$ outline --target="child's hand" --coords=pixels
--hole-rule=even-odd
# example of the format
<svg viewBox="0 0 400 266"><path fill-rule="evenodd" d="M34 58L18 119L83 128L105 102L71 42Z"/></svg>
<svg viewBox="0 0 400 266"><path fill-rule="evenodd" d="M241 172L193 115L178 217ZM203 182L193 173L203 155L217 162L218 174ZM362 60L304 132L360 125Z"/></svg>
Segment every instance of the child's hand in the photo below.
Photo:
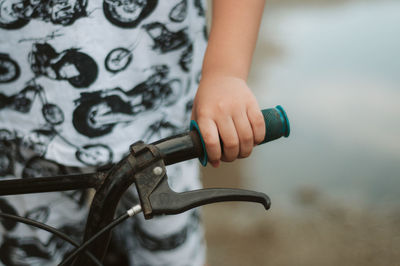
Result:
<svg viewBox="0 0 400 266"><path fill-rule="evenodd" d="M225 161L232 161L238 158L243 158L249 156L252 150L253 146L259 143L264 139L265 133L265 127L264 120L256 99L244 80L240 78L215 74L215 75L203 77L200 83L194 102L192 113L192 117L199 125L206 147L209 162L215 167L219 166L220 160Z"/></svg>

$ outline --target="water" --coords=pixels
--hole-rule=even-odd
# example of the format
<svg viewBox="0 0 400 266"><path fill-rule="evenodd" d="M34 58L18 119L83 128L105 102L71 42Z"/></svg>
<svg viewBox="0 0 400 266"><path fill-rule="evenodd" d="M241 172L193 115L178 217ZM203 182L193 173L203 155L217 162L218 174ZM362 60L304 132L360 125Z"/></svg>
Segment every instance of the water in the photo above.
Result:
<svg viewBox="0 0 400 266"><path fill-rule="evenodd" d="M242 169L243 175L253 176L245 179L246 186L267 192L273 199L274 206L285 206L289 208L294 201L295 191L303 187L315 189L334 202L358 206L400 206L400 53L400 1L364 1L318 7L266 8L250 82L262 108L280 104L285 108L291 121L292 133L289 138L257 148L250 159L245 160Z"/></svg>

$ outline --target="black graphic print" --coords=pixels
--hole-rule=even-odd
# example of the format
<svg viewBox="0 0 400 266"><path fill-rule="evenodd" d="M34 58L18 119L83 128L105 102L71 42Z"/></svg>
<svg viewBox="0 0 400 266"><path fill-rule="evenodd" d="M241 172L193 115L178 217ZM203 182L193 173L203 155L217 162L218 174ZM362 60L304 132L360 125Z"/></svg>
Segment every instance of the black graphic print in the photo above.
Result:
<svg viewBox="0 0 400 266"><path fill-rule="evenodd" d="M203 6L202 0L194 0L194 5L197 9L198 13L199 16L204 17L205 15L205 10Z"/></svg>
<svg viewBox="0 0 400 266"><path fill-rule="evenodd" d="M49 133L44 130L37 130L26 136L22 137L20 133L16 132L11 132L6 129L0 129L0 176L2 177L14 174L14 166L16 162L18 162L24 165L26 164L25 169L22 173L22 178L28 178L36 176L47 176L65 173L65 170L63 166L52 161L51 161L38 157L42 155L46 152L49 137ZM32 164L37 166L36 168L28 166Z"/></svg>
<svg viewBox="0 0 400 266"><path fill-rule="evenodd" d="M0 129L0 176L6 176L13 173L15 160L26 165L22 173L22 178L29 178L37 176L52 176L65 173L65 169L61 165L49 160L43 158L47 152L48 146L55 137L62 139L68 145L76 149L75 155L79 161L85 165L92 166L98 166L110 164L113 158L113 152L107 145L101 144L88 144L81 147L70 142L59 133L52 125L48 124L42 128L33 130L22 137L17 132L13 133L5 129Z"/></svg>
<svg viewBox="0 0 400 266"><path fill-rule="evenodd" d="M154 41L153 49L161 52L162 53L166 53L180 48L186 46L189 42L189 38L185 28L176 32L169 31L165 25L158 22L154 22L149 24L143 25L143 27Z"/></svg>
<svg viewBox="0 0 400 266"><path fill-rule="evenodd" d="M162 118L151 125L149 127L146 131L146 132L142 137L141 139L146 143L148 143L153 140L165 138L179 133L181 130L182 132L182 127L179 126L169 121L167 121L167 116L164 114Z"/></svg>
<svg viewBox="0 0 400 266"><path fill-rule="evenodd" d="M14 163L13 159L10 154L10 153L4 151L0 151L0 177L4 177L5 176L13 173Z"/></svg>
<svg viewBox="0 0 400 266"><path fill-rule="evenodd" d="M187 0L183 0L180 2L172 8L169 14L169 17L171 21L176 22L183 22L187 15Z"/></svg>
<svg viewBox="0 0 400 266"><path fill-rule="evenodd" d="M27 153L24 141L20 139L8 140L2 139L0 142L0 160L5 152L12 161L13 165L6 165L0 161L1 166L0 171L0 176L2 177L8 175L14 174L14 164L16 160L23 165L23 169L21 173L21 178L29 178L49 176L65 175L69 172L79 172L79 169L68 169L64 166L53 161L45 159L42 157L35 154L31 156ZM50 212L48 203L44 206L40 206L25 213L25 217L45 223ZM86 190L75 190L71 191L62 191L61 193L72 201L76 203L77 208L81 208L85 204L88 194ZM0 201L0 210L9 213L16 213L16 211L12 212L11 208L7 207L5 203ZM15 143L14 147L11 147L11 140ZM6 130L2 129L1 128L0 133L5 133ZM18 142L20 146L19 149L15 148ZM5 146L7 142L9 142L8 147ZM8 167L7 171L3 170ZM111 152L109 148L107 150ZM111 158L107 158L108 161ZM9 212L6 209L11 211Z"/></svg>
<svg viewBox="0 0 400 266"><path fill-rule="evenodd" d="M205 41L208 41L208 31L206 23L203 27L203 36Z"/></svg>
<svg viewBox="0 0 400 266"><path fill-rule="evenodd" d="M139 84L132 89L126 92L120 88L116 88L102 91L89 92L81 93L81 98L75 101L78 105L73 114L73 125L78 132L89 137L97 137L109 133L117 123L125 123L132 122L138 114L147 111L153 111L161 106L168 106L174 103L178 99L182 92L182 85L180 79L168 79L169 69L167 65L160 65L153 68L154 73L145 81Z"/></svg>
<svg viewBox="0 0 400 266"><path fill-rule="evenodd" d="M96 80L98 73L98 67L95 61L88 55L79 51L79 49L71 48L58 53L49 43L45 42L46 43L34 43L28 59L31 65L32 70L37 77L42 75L55 80L66 80L73 86L77 88L84 88L88 87Z"/></svg>
<svg viewBox="0 0 400 266"><path fill-rule="evenodd" d="M22 238L5 237L2 244L0 248L0 260L6 265L15 266L19 266L21 265L26 266L32 263L40 263L42 260L44 264L46 260L51 259L51 255L48 252L45 246L39 239L30 237Z"/></svg>
<svg viewBox="0 0 400 266"><path fill-rule="evenodd" d="M6 236L0 248L0 261L7 265L32 265L29 263L40 263L42 259L44 262L57 254L62 255L71 250L71 245L58 237L52 235L48 240L43 242L34 237L26 237ZM44 202L44 204L25 212L22 216L42 223L46 223L50 215L51 206L56 202ZM81 221L75 224L66 224L61 227L60 231L64 232L77 241L79 241L82 235L83 225ZM7 199L0 198L0 211L9 214L20 215ZM9 232L18 232L17 226L18 222L8 219L0 220L2 226ZM34 227L29 227L33 230L38 230Z"/></svg>
<svg viewBox="0 0 400 266"><path fill-rule="evenodd" d="M6 199L0 198L0 211L3 213L5 213L13 215L18 215L18 213L15 209ZM17 225L17 222L13 220L9 219L2 219L4 218L0 219L1 223L1 225L8 231L10 231L14 230Z"/></svg>
<svg viewBox="0 0 400 266"><path fill-rule="evenodd" d="M65 168L61 165L53 161L50 161L37 156L33 157L27 161L25 167L22 172L22 178L29 178L40 177L53 176L60 175L65 173Z"/></svg>
<svg viewBox="0 0 400 266"><path fill-rule="evenodd" d="M193 106L193 101L192 99L188 101L185 106L185 112L188 114L190 114L192 110Z"/></svg>
<svg viewBox="0 0 400 266"><path fill-rule="evenodd" d="M64 259L72 252L73 248L70 244L56 236L52 235L49 240L46 244L46 246L50 251L53 257L59 254L59 256L63 256L63 260ZM83 220L82 222L74 224L64 224L60 229L60 231L67 235L77 242L79 243L82 241L84 225L84 224Z"/></svg>
<svg viewBox="0 0 400 266"><path fill-rule="evenodd" d="M103 5L103 10L106 18L113 24L119 27L128 28L133 28L137 26L140 22L151 14L157 5L158 0L104 0Z"/></svg>
<svg viewBox="0 0 400 266"><path fill-rule="evenodd" d="M0 27L5 29L12 30L21 28L28 24L31 19L39 19L46 22L51 22L54 24L58 24L66 26L74 23L79 18L87 15L86 10L88 0L0 0Z"/></svg>
<svg viewBox="0 0 400 266"><path fill-rule="evenodd" d="M179 64L182 70L186 72L189 72L191 67L193 54L193 46L192 44L188 46L187 47L182 53L181 57L179 61Z"/></svg>
<svg viewBox="0 0 400 266"><path fill-rule="evenodd" d="M63 191L62 194L67 197L70 201L74 202L76 204L75 207L77 212L86 206L90 195L87 190L74 190L72 191Z"/></svg>
<svg viewBox="0 0 400 266"><path fill-rule="evenodd" d="M97 166L108 165L112 162L113 156L112 150L106 145L102 144L89 144L78 148L75 155L78 160L79 161L86 165L91 166Z"/></svg>
<svg viewBox="0 0 400 266"><path fill-rule="evenodd" d="M23 216L26 218L34 220L42 223L46 223L49 216L50 210L51 209L47 206L40 206L38 207L26 212ZM18 212L16 210L6 199L0 198L0 211L3 213L19 216ZM4 228L5 229L10 232L15 230L18 224L16 221L9 219L1 219L1 223ZM33 230L36 230L36 227L32 227Z"/></svg>
<svg viewBox="0 0 400 266"><path fill-rule="evenodd" d="M113 153L111 149L106 145L102 144L89 144L81 146L75 145L69 141L63 136L51 125L46 125L48 126L40 129L33 130L27 135L23 137L22 144L23 148L33 151L36 155L43 156L47 153L47 148L50 143L56 136L60 138L68 145L77 149L75 155L78 161L86 165L91 166L99 166L111 163L113 158ZM38 177L40 175L44 176L43 173L38 173ZM43 167L39 163L37 167ZM29 151L23 151L26 153Z"/></svg>
<svg viewBox="0 0 400 266"><path fill-rule="evenodd" d="M42 242L39 238L33 237L23 237L19 238L6 236L0 248L0 261L7 265L13 266L30 265L46 265L49 261L51 259L55 257L66 256L66 254L71 251L73 247L68 243L58 237L54 236L50 237L48 241ZM72 224L74 225L67 224L60 228L59 230L66 234L76 241L80 241L82 234L82 225L78 224Z"/></svg>
<svg viewBox="0 0 400 266"><path fill-rule="evenodd" d="M39 206L28 211L23 215L23 217L37 221L42 223L46 223L50 213L50 208L46 205L42 205L44 206ZM9 203L9 201L3 198L0 198L0 211L3 213L19 216L19 214L15 208ZM4 228L5 229L10 232L15 230L18 224L16 221L9 219L1 219L1 224ZM33 227L31 228L34 230L37 228Z"/></svg>
<svg viewBox="0 0 400 266"><path fill-rule="evenodd" d="M166 251L170 250L175 249L184 244L188 238L189 235L198 229L200 217L198 211L194 210L191 215L187 222L186 226L179 231L173 234L163 237L156 236L149 233L142 229L139 223L133 223L133 229L138 238L140 245L144 248L151 251Z"/></svg>
<svg viewBox="0 0 400 266"><path fill-rule="evenodd" d="M13 173L14 169L14 165L13 146L12 139L14 135L13 133L6 129L0 129L0 177L4 177L5 176Z"/></svg>
<svg viewBox="0 0 400 266"><path fill-rule="evenodd" d="M127 48L121 47L114 48L114 49L109 52L105 59L105 66L106 70L112 73L117 73L124 70L128 67L131 62L133 58L133 53L132 53L135 47L132 45L133 46Z"/></svg>
<svg viewBox="0 0 400 266"><path fill-rule="evenodd" d="M42 114L44 118L48 123L56 125L61 124L64 120L64 115L62 110L57 105L48 102L44 89L33 80L27 83L29 84L26 87L16 94L8 96L4 94L0 93L0 110L8 108L21 113L29 113L35 99L38 97L42 105Z"/></svg>
<svg viewBox="0 0 400 266"><path fill-rule="evenodd" d="M8 175L13 175L14 171L15 160L23 160L23 156L19 152L17 144L18 141L16 140L18 137L16 132L13 133L6 129L0 129L0 177L4 177Z"/></svg>
<svg viewBox="0 0 400 266"><path fill-rule="evenodd" d="M28 218L29 219L37 221L42 223L46 223L50 214L50 210L49 206L45 205L41 206L39 206L25 213L24 217ZM31 229L36 230L35 226Z"/></svg>
<svg viewBox="0 0 400 266"><path fill-rule="evenodd" d="M0 83L7 83L17 80L20 75L20 68L16 61L10 58L9 54L0 53Z"/></svg>

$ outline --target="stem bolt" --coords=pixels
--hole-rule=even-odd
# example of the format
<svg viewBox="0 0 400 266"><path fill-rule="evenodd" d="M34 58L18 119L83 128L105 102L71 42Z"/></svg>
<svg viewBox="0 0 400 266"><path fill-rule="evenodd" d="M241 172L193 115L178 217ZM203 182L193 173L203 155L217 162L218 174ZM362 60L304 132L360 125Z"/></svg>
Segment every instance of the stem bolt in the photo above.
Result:
<svg viewBox="0 0 400 266"><path fill-rule="evenodd" d="M153 173L156 175L160 175L164 172L163 171L161 167L158 166L153 169Z"/></svg>

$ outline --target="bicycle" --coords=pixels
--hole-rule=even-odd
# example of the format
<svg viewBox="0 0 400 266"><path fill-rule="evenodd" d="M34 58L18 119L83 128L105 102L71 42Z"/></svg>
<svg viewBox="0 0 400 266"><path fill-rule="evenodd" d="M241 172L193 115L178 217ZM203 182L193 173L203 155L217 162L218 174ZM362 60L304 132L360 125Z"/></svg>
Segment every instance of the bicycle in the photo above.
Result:
<svg viewBox="0 0 400 266"><path fill-rule="evenodd" d="M113 228L128 218L142 212L146 219L151 219L154 215L167 214L177 214L202 205L226 201L248 201L262 204L267 211L271 206L270 198L264 193L241 189L211 188L178 193L174 192L168 185L165 166L191 159L198 158L204 167L207 163L207 155L204 142L197 124L192 120L190 131L176 135L148 144L141 141L135 143L130 146L130 153L115 165L106 167L94 173L56 176L35 178L7 180L0 181L0 195L9 195L94 188L96 192L91 203L86 225L83 243L80 245L66 235L56 229L32 220L14 215L0 212L0 217L31 225L52 233L75 246L76 248L59 266L66 265L70 262L74 265L102 265L101 262L106 252ZM274 108L262 110L266 126L266 132L265 139L261 144L283 137L288 137L290 133L289 121L285 112L281 105ZM134 206L114 220L117 204L128 187L135 182L140 204Z"/></svg>

